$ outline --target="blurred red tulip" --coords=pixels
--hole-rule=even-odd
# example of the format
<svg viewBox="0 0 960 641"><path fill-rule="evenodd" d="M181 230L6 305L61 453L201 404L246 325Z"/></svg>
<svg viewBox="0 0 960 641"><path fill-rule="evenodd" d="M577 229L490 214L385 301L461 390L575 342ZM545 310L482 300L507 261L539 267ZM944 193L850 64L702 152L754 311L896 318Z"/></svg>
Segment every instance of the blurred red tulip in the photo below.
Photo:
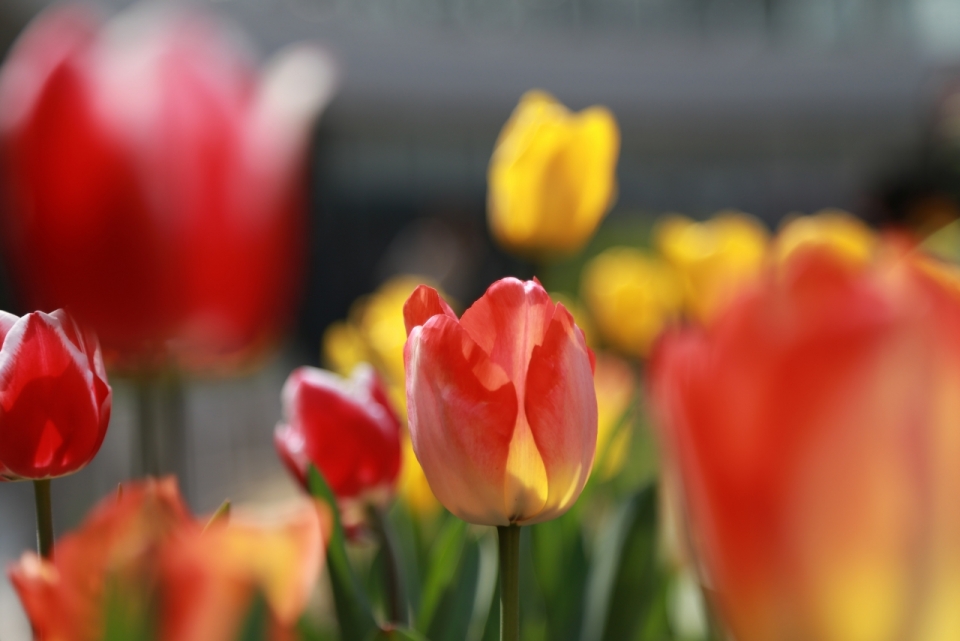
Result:
<svg viewBox="0 0 960 641"><path fill-rule="evenodd" d="M110 417L112 396L96 337L80 328L62 309L49 314L35 312L19 318L6 312L0 312L0 480L45 479L73 473L84 467L97 453L105 436Z"/></svg>
<svg viewBox="0 0 960 641"><path fill-rule="evenodd" d="M117 18L104 27L83 8L68 6L47 11L34 21L14 48L0 75L0 149L9 204L4 222L6 246L15 280L28 306L39 309L66 308L97 330L108 356L136 364L174 341L182 359L199 366L244 358L278 337L294 306L303 254L304 161L312 119L329 97L333 78L332 65L318 51L302 47L282 52L262 74L237 47L234 36L213 20L186 13L142 9Z"/></svg>
<svg viewBox="0 0 960 641"><path fill-rule="evenodd" d="M960 581L960 467L960 281L945 268L913 256L892 257L898 250L888 245L874 264L854 264L836 251L803 251L787 259L706 328L675 332L662 339L650 367L652 397L658 408L671 479L678 480L689 525L689 538L705 583L737 640L884 641L953 639L960 633L960 612L954 603Z"/></svg>
<svg viewBox="0 0 960 641"><path fill-rule="evenodd" d="M567 511L578 498L591 472L596 447L598 416L593 380L593 355L564 305L552 302L540 283L509 278L497 281L458 319L434 289L420 285L404 306L405 325L409 334L405 349L408 413L412 444L436 498L455 515L468 522L485 525L532 524L555 518Z"/></svg>
<svg viewBox="0 0 960 641"><path fill-rule="evenodd" d="M384 385L375 370L368 365L359 365L348 380L333 373L312 367L299 367L288 377L282 393L284 418L275 431L275 444L281 459L303 486L307 486L307 471L310 464L316 465L337 497L345 525L352 528L364 520L364 508L369 504L384 506L393 495L401 464L401 424L389 403Z"/></svg>
<svg viewBox="0 0 960 641"><path fill-rule="evenodd" d="M59 539L53 560L44 559L28 551L9 573L36 634L45 641L101 641L109 625L113 638L152 638L162 641L225 641L237 639L255 595L260 593L268 605L272 639L284 638L303 610L322 566L326 535L330 530L328 510L310 501L283 522L271 525L238 522L214 523L207 529L187 511L173 478L129 484L119 496L109 496L96 507L78 530Z"/></svg>

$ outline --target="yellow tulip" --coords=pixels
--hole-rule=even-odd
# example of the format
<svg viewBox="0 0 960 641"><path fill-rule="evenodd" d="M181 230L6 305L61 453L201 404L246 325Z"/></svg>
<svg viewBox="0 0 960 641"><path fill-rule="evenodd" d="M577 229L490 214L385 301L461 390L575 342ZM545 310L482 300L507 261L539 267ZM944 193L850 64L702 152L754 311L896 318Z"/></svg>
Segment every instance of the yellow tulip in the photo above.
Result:
<svg viewBox="0 0 960 641"><path fill-rule="evenodd" d="M582 271L581 293L601 335L609 345L629 355L646 355L653 341L665 327L679 316L683 300L682 285L673 268L659 258L630 247L613 247L593 258Z"/></svg>
<svg viewBox="0 0 960 641"><path fill-rule="evenodd" d="M781 263L794 253L813 249L833 251L847 259L851 264L862 265L870 261L874 255L877 244L876 234L862 221L849 213L836 209L827 209L810 216L799 216L788 219L777 235L775 252L777 260Z"/></svg>
<svg viewBox="0 0 960 641"><path fill-rule="evenodd" d="M604 479L613 477L622 469L627 457L631 436L631 431L627 424L620 425L633 401L636 388L636 378L629 364L623 360L609 353L597 353L594 380L598 409L597 456L598 467L595 471Z"/></svg>
<svg viewBox="0 0 960 641"><path fill-rule="evenodd" d="M587 242L611 206L616 194L615 174L620 142L619 128L612 113L604 107L594 106L574 115L551 96L541 91L531 91L524 95L499 136L488 169L488 219L492 233L499 243L509 250L536 256L553 253L565 254L577 251Z"/></svg>
<svg viewBox="0 0 960 641"><path fill-rule="evenodd" d="M690 316L702 322L707 321L726 305L741 287L755 280L763 264L770 236L762 224L752 216L736 211L724 211L703 222L695 222L681 215L669 215L659 222L655 231L655 242L660 252L677 270L683 280L687 310Z"/></svg>

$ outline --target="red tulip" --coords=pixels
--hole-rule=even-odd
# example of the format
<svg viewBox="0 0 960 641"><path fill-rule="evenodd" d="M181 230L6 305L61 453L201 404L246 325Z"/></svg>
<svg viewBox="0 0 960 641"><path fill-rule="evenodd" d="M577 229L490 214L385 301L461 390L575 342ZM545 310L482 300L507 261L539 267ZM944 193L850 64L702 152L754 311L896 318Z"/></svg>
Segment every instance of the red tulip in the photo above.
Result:
<svg viewBox="0 0 960 641"><path fill-rule="evenodd" d="M97 339L90 333L83 330L61 309L51 314L35 312L19 318L6 312L0 312L0 476L3 480L46 479L73 473L84 467L97 453L105 436L111 411L111 393Z"/></svg>
<svg viewBox="0 0 960 641"><path fill-rule="evenodd" d="M559 517L576 501L588 478L593 463L597 436L597 405L592 376L593 356L572 316L561 304L553 303L539 283L508 278L496 282L459 320L434 289L421 285L405 304L404 315L408 336L405 351L408 416L413 446L433 492L444 506L465 521L487 525L531 524Z"/></svg>
<svg viewBox="0 0 960 641"><path fill-rule="evenodd" d="M204 362L245 355L276 337L291 312L298 286L303 246L304 157L312 118L330 92L331 68L325 58L303 48L287 51L263 74L236 48L232 35L214 21L184 13L141 12L118 18L105 27L83 9L69 6L45 12L25 31L0 74L0 151L9 203L3 235L15 280L28 305L41 309L65 307L96 329L108 353L131 360L165 348L172 340L184 360Z"/></svg>
<svg viewBox="0 0 960 641"><path fill-rule="evenodd" d="M363 508L370 503L384 506L393 495L400 469L401 455L401 423L390 406L383 383L371 367L362 364L356 368L348 381L328 371L310 367L297 368L288 378L282 392L284 418L275 431L275 444L281 459L295 477L306 487L308 466L312 463L320 471L338 499L345 523L349 528L363 520Z"/></svg>
<svg viewBox="0 0 960 641"><path fill-rule="evenodd" d="M190 515L172 478L126 485L121 495L108 496L92 511L80 528L58 540L54 559L43 559L28 551L10 571L10 578L38 637L47 641L98 641L104 638L107 617L112 621L113 638L149 638L161 641L226 641L238 638L254 596L261 593L268 607L272 639L287 638L303 609L322 567L330 514L325 507L308 501L281 522L264 523L231 516L228 522L214 523L204 530L204 523Z"/></svg>
<svg viewBox="0 0 960 641"><path fill-rule="evenodd" d="M734 303L707 328L675 332L662 339L650 367L652 397L658 409L671 479L679 480L692 546L705 582L737 640L883 641L954 638L960 628L960 611L955 606L956 587L960 584L960 477L957 473L960 449L960 279L942 267L911 256L863 267L834 252L801 252L767 273L760 284Z"/></svg>

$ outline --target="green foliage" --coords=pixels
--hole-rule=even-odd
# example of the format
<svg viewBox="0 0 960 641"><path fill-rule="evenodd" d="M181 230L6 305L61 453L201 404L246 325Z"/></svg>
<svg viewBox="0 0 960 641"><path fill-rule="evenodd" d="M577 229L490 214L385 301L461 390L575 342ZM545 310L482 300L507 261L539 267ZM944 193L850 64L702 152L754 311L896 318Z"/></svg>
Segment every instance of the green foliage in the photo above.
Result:
<svg viewBox="0 0 960 641"><path fill-rule="evenodd" d="M365 641L379 628L372 614L369 602L350 564L345 547L345 539L334 495L323 477L312 464L308 473L308 484L311 494L331 506L334 524L327 550L327 564L342 641Z"/></svg>

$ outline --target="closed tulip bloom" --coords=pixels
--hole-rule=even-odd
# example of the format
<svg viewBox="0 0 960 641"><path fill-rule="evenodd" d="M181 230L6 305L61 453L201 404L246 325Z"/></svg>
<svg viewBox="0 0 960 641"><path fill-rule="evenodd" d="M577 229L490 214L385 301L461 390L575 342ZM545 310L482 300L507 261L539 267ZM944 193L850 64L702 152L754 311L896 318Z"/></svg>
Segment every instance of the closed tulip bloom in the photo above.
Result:
<svg viewBox="0 0 960 641"><path fill-rule="evenodd" d="M612 247L590 260L584 268L581 277L581 294L602 337L608 345L630 356L646 356L652 344L664 329L678 320L682 311L684 299L683 284L676 271L667 263L658 257L631 247Z"/></svg>
<svg viewBox="0 0 960 641"><path fill-rule="evenodd" d="M879 259L852 267L847 257L834 251L800 252L773 266L759 283L705 328L668 333L659 346L650 367L652 397L658 411L671 481L679 491L689 525L689 538L704 581L736 639L743 641L807 640L812 641L943 641L960 635L960 612L954 604L960 579L960 477L956 463L960 454L960 296L955 275L909 255L894 259L898 248L883 244Z"/></svg>
<svg viewBox="0 0 960 641"><path fill-rule="evenodd" d="M281 460L305 488L309 466L313 464L321 472L337 498L345 524L349 527L362 522L364 507L369 504L384 506L393 496L401 464L401 425L388 401L385 388L376 372L368 365L361 365L355 369L350 379L344 379L331 372L311 367L297 368L288 378L282 391L284 418L275 430L275 444Z"/></svg>
<svg viewBox="0 0 960 641"><path fill-rule="evenodd" d="M417 288L404 307L405 326L409 334L405 349L408 413L412 444L436 498L456 516L471 523L497 526L534 524L561 516L577 500L592 469L597 437L597 403L593 383L593 356L569 312L560 304L554 303L538 282L508 278L496 282L459 319L434 289L424 286Z"/></svg>
<svg viewBox="0 0 960 641"><path fill-rule="evenodd" d="M304 159L312 119L330 92L331 66L318 52L302 48L285 50L262 72L237 46L233 34L213 20L185 12L142 9L123 14L105 25L83 7L63 6L42 13L24 32L0 72L0 157L3 165L5 254L16 286L30 308L47 310L63 307L96 330L110 359L132 367L172 347L183 362L201 368L254 356L279 335L294 306L303 252Z"/></svg>
<svg viewBox="0 0 960 641"><path fill-rule="evenodd" d="M488 170L488 219L492 233L499 243L509 250L535 256L576 252L586 243L610 208L616 195L616 170L620 141L620 133L614 116L604 107L595 106L573 115L551 96L543 91L531 91L524 96L499 135Z"/></svg>
<svg viewBox="0 0 960 641"><path fill-rule="evenodd" d="M47 479L73 473L84 467L97 453L105 436L110 417L112 396L97 339L91 333L80 328L70 316L60 310L49 314L35 312L19 318L6 312L0 312L0 480Z"/></svg>

